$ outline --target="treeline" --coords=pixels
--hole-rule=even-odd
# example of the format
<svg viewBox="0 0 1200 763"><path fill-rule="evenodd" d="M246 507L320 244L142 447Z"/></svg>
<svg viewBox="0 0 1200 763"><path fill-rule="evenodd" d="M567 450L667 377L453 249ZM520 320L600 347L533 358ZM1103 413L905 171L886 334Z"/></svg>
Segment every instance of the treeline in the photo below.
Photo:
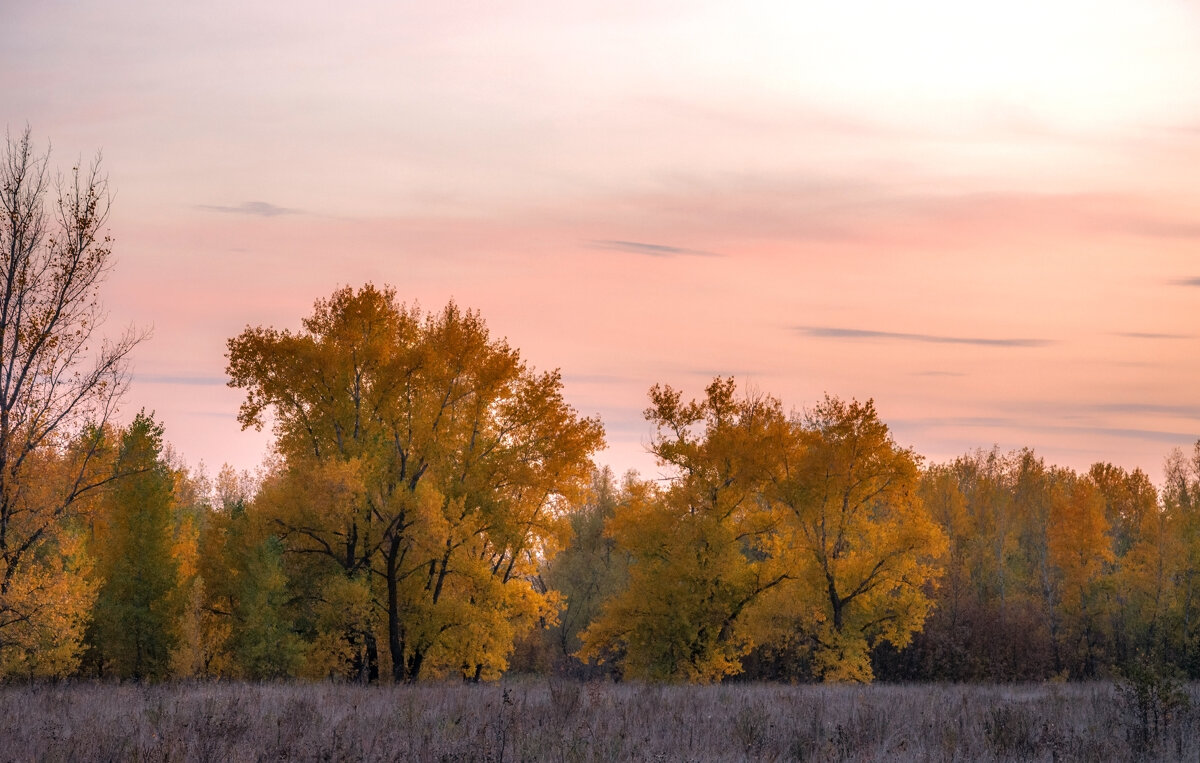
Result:
<svg viewBox="0 0 1200 763"><path fill-rule="evenodd" d="M433 313L400 304L390 288L343 288L318 303L297 332L252 326L228 342L229 384L244 391L241 425L274 428L272 460L254 477L223 469L213 482L172 457L161 424L144 411L122 428L113 417L128 382L128 356L144 335L101 341L99 288L111 265L106 185L97 168L73 174L47 213L48 169L25 131L0 162L0 468L0 679L72 676L157 680L175 677L296 678L408 682L431 678L494 679L509 669L700 683L736 678L843 681L890 679L1008 680L1109 675L1147 662L1200 677L1200 455L1172 454L1161 494L1143 474L1100 463L1084 474L1044 464L1032 451L978 453L932 467L896 443L872 404L827 397L799 416L771 396L739 393L732 379L715 379L697 401L666 385L650 389L651 446L665 479L615 478L592 464L603 443L602 425L567 406L558 372L536 373L473 312L451 304Z"/></svg>
<svg viewBox="0 0 1200 763"><path fill-rule="evenodd" d="M921 588L931 606L909 640L889 639L873 625L860 629L868 652L858 676L897 681L1006 681L1116 677L1147 670L1200 679L1200 589L1200 445L1189 454L1175 449L1166 461L1164 488L1159 492L1144 473L1099 462L1083 473L1047 464L1032 451L979 451L921 469L916 494L946 540L945 551ZM622 533L621 517L640 501L645 486L630 476L618 485L609 472L600 472L590 501L572 516L575 533L573 544L549 562L543 574L548 585L563 592L568 602L558 623L521 643L518 660L529 669L585 677L627 673L627 662L607 666L585 665L574 657L594 633L589 624L613 615L630 590L631 571L644 563ZM765 637L744 645L733 674L742 679L808 681L831 677L821 656L828 627L828 609L807 623L796 617L788 637ZM675 600L668 606L652 594L622 611L632 632L657 617L690 634L689 615ZM768 621L788 610L770 604Z"/></svg>
<svg viewBox="0 0 1200 763"><path fill-rule="evenodd" d="M1166 460L1164 485L1160 493L1141 470L1129 471L1101 462L1082 473L1046 464L1028 449L1012 453L979 452L927 470L923 479L923 497L950 539L950 551L936 595L937 606L909 649L879 654L880 675L901 679L1020 680L1053 677L1086 678L1123 674L1142 667L1173 667L1190 678L1200 678L1200 441L1189 455L1176 448Z"/></svg>
<svg viewBox="0 0 1200 763"><path fill-rule="evenodd" d="M532 373L505 342L490 337L480 316L452 305L431 314L398 305L393 292L368 286L322 299L299 333L252 327L230 341L229 375L247 393L240 417L248 427L271 421L277 435L276 456L257 476L222 469L214 480L181 466L164 443L162 426L143 412L128 427L86 427L69 447L41 452L40 481L17 486L27 505L79 482L78 454L88 453L87 491L47 525L33 562L4 595L0 666L7 678L66 675L147 679L194 677L343 679L357 681L490 680L507 671L667 681L1029 680L1112 676L1148 662L1200 677L1200 452L1170 455L1161 494L1143 473L1100 463L1083 473L1047 464L1031 451L982 451L934 466L897 444L871 404L826 397L802 415L787 413L775 397L739 393L732 379L716 379L696 401L665 385L650 390L651 446L666 479L617 478L589 460L603 442L599 421L579 417L562 399L559 375Z"/></svg>

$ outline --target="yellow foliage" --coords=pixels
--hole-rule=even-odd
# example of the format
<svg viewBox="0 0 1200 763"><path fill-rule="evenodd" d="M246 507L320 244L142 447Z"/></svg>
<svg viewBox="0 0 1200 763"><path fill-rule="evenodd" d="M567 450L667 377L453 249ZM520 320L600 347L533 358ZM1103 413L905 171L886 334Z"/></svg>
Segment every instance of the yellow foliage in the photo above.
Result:
<svg viewBox="0 0 1200 763"><path fill-rule="evenodd" d="M827 397L802 421L792 422L801 443L774 495L783 508L781 525L791 577L786 592L796 604L795 623L813 632L816 669L827 680L870 681L869 647L884 640L902 648L921 627L931 607L930 588L940 576L948 541L918 494L918 457L909 450L898 448L871 403L846 402Z"/></svg>
<svg viewBox="0 0 1200 763"><path fill-rule="evenodd" d="M229 675L233 669L232 658L228 650L228 642L232 632L230 618L216 614L209 608L203 578L198 575L192 578L178 628L179 636L171 656L172 674L178 678L197 678Z"/></svg>
<svg viewBox="0 0 1200 763"><path fill-rule="evenodd" d="M268 408L273 415L283 464L276 479L265 487L256 506L298 561L293 577L302 588L330 575L367 579L380 628L348 635L349 643L360 637L368 651L351 659L374 662L373 642L382 639L389 654L378 659L400 681L457 670L488 678L503 669L516 632L533 626L553 600L530 584L539 562L561 546L567 529L558 507L587 488L591 455L603 442L599 421L578 417L563 399L560 374L531 372L505 341L491 338L479 314L450 305L436 314L396 305L394 291L367 286L359 290L342 289L318 303L299 334L257 327L230 341L230 375L248 393L239 417L245 426L261 426ZM340 640L320 637L318 666L339 658L333 646Z"/></svg>
<svg viewBox="0 0 1200 763"><path fill-rule="evenodd" d="M1053 494L1047 531L1047 545L1051 564L1057 569L1061 578L1061 604L1068 610L1086 609L1089 603L1090 589L1099 580L1107 565L1114 561L1115 557L1108 535L1109 526L1104 515L1104 503L1102 497L1092 482L1086 479L1073 479L1069 485L1062 487Z"/></svg>
<svg viewBox="0 0 1200 763"><path fill-rule="evenodd" d="M52 538L41 543L31 561L21 565L9 579L7 591L0 595L0 678L37 678L60 677L71 674L78 666L82 648L82 638L96 594L97 586L91 575L92 562L87 554L81 537L76 533L59 530Z"/></svg>
<svg viewBox="0 0 1200 763"><path fill-rule="evenodd" d="M752 611L765 592L782 582L787 574L769 552L774 516L761 491L771 481L787 427L778 400L766 397L736 398L733 380L716 379L706 390L706 400L687 403L670 387L653 387L647 415L659 428L653 447L662 465L675 468L677 476L669 490L655 491L647 485L633 485L607 525L607 532L631 558L627 588L604 606L598 619L581 634L580 658L598 661L618 659L626 676L633 678L711 683L739 671L741 658L752 648Z"/></svg>
<svg viewBox="0 0 1200 763"><path fill-rule="evenodd" d="M374 635L379 626L377 609L373 604L370 586L361 578L352 579L336 573L325 579L321 587L318 605L314 610L318 632L317 638L307 647L302 666L302 676L314 679L323 679L332 677L351 678L350 667L355 658L364 659L364 637L368 634Z"/></svg>
<svg viewBox="0 0 1200 763"><path fill-rule="evenodd" d="M929 592L939 576L948 541L918 496L917 458L911 451L898 448L870 404L848 403L828 398L804 420L784 418L779 401L764 396L736 399L733 380L716 379L708 388L706 400L687 403L670 387L653 387L647 415L659 428L653 447L662 465L675 468L676 477L667 491L641 490L618 506L606 529L621 550L632 555L627 588L610 601L582 636L581 658L619 661L626 676L658 680L713 681L741 671L741 660L754 646L810 644L814 670L828 681L870 681L869 649L883 640L902 648L920 628L932 605Z"/></svg>

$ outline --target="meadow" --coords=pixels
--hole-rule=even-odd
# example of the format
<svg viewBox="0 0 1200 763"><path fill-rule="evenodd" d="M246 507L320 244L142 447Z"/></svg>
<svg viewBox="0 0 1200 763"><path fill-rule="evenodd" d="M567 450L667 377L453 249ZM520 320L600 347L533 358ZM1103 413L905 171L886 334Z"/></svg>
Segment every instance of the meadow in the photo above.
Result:
<svg viewBox="0 0 1200 763"><path fill-rule="evenodd" d="M742 684L699 686L593 683L529 678L488 685L455 684L367 687L344 684L283 684L216 683L134 684L75 683L12 685L0 689L0 755L4 760L199 761L306 760L502 761L919 760L942 761L1009 760L1196 760L1200 755L1200 683L1162 688L1098 682L1077 684L801 686Z"/></svg>

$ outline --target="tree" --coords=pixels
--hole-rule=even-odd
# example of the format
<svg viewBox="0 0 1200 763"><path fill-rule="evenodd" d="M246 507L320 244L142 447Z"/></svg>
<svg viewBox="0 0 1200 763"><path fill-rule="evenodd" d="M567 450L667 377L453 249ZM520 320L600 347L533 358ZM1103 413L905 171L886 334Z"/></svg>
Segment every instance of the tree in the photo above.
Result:
<svg viewBox="0 0 1200 763"><path fill-rule="evenodd" d="M976 545L967 501L953 464L929 466L922 474L920 486L921 499L934 519L946 534L949 544L944 573L935 595L935 605L921 632L914 635L912 647L896 654L899 665L891 664L892 674L876 670L878 677L891 679L958 680L976 675L978 668L970 642L973 636L986 629L981 620L981 609L976 587L972 583L973 563L972 550ZM877 650L878 663L889 651Z"/></svg>
<svg viewBox="0 0 1200 763"><path fill-rule="evenodd" d="M1137 468L1131 472L1107 463L1096 463L1088 470L1088 476L1104 500L1104 514L1110 529L1110 546L1113 558L1107 571L1110 600L1107 605L1113 650L1112 661L1119 665L1130 665L1139 654L1161 654L1161 645L1155 645L1165 592L1163 584L1165 579L1164 516L1160 510L1158 492L1146 474Z"/></svg>
<svg viewBox="0 0 1200 763"><path fill-rule="evenodd" d="M1047 532L1047 545L1050 561L1056 573L1055 614L1059 639L1063 646L1060 667L1090 678L1097 674L1105 603L1103 585L1111 564L1115 561L1105 510L1104 497L1089 477L1075 477L1073 473L1061 480L1053 495Z"/></svg>
<svg viewBox="0 0 1200 763"><path fill-rule="evenodd" d="M1170 643L1176 660L1181 663L1192 677L1200 676L1200 441L1196 441L1191 453L1186 455L1177 447L1168 456L1164 470L1163 502L1168 530L1174 546L1170 561L1172 598Z"/></svg>
<svg viewBox="0 0 1200 763"><path fill-rule="evenodd" d="M286 583L281 560L283 545L276 536L269 536L266 540L250 550L250 554L243 561L243 574L239 575L240 589L235 615L238 626L233 633L233 653L241 673L245 677L257 680L288 677L295 674L301 658L303 644L283 614L286 592Z"/></svg>
<svg viewBox="0 0 1200 763"><path fill-rule="evenodd" d="M1051 543L1052 527L1066 512L1065 500L1076 477L1067 470L1045 466L1044 461L1028 448L1006 454L996 449L974 452L926 470L922 480L926 503L951 541L948 570L933 596L937 607L911 645L892 662L890 679L935 677L939 679L1001 681L1044 679L1063 669L1063 645L1076 611L1063 609L1062 570L1054 554L1068 554L1069 546L1065 533ZM1089 601L1095 611L1100 591L1088 583ZM1098 629L1092 628L1093 646L1098 645Z"/></svg>
<svg viewBox="0 0 1200 763"><path fill-rule="evenodd" d="M127 355L144 336L129 330L116 342L101 342L98 332L105 314L98 300L99 288L111 266L111 240L103 231L109 208L108 186L96 160L88 171L77 168L57 184L57 201L47 210L46 197L51 187L47 155L35 153L28 128L18 139L8 138L0 166L0 512L0 672L30 667L19 655L37 647L68 654L79 644L76 637L90 605L90 593L75 580L62 578L80 563L72 560L77 540L70 520L86 495L115 476L98 465L104 429L127 385ZM66 656L51 672L69 671L73 659Z"/></svg>
<svg viewBox="0 0 1200 763"><path fill-rule="evenodd" d="M947 546L946 536L919 498L917 458L912 451L898 447L870 401L848 403L828 396L800 423L804 444L786 464L773 496L784 507L784 540L792 583L778 593L794 604L797 619L813 637L816 672L827 680L869 681L872 677L869 649L882 640L902 648L921 627L932 605L928 587L940 576L940 563Z"/></svg>
<svg viewBox="0 0 1200 763"><path fill-rule="evenodd" d="M1169 617L1175 593L1174 567L1181 558L1184 545L1178 535L1173 501L1164 501L1165 505L1159 503L1156 489L1150 486L1151 504L1145 511L1138 512L1140 519L1129 548L1120 558L1114 577L1116 603L1113 619L1113 628L1117 636L1119 665L1134 664L1140 656L1160 662L1168 658L1170 636ZM1136 471L1127 476L1130 482L1139 484L1145 476ZM1109 496L1103 482L1100 489ZM1121 538L1118 534L1117 543L1119 549ZM1144 493L1140 487L1136 493Z"/></svg>
<svg viewBox="0 0 1200 763"><path fill-rule="evenodd" d="M683 403L681 393L668 386L653 386L646 415L657 431L651 447L660 464L675 472L669 488L660 492L643 489L616 508L607 528L619 548L631 556L627 588L603 607L601 615L584 631L580 656L586 659L616 659L629 678L698 682L711 682L741 671L741 659L755 643L752 631L753 609L763 595L789 577L773 546L775 515L764 494L785 444L787 423L778 400L767 397L737 398L733 379L716 379L707 387L705 400Z"/></svg>
<svg viewBox="0 0 1200 763"><path fill-rule="evenodd" d="M1110 528L1113 552L1118 557L1123 557L1136 542L1140 535L1142 526L1148 515L1156 511L1158 506L1157 491L1147 475L1139 468L1130 472L1109 463L1096 463L1088 471L1089 478L1100 492L1105 504L1104 509L1106 521Z"/></svg>
<svg viewBox="0 0 1200 763"><path fill-rule="evenodd" d="M582 657L619 660L628 676L661 680L713 681L742 671L744 658L757 646L762 648L755 658L778 664L778 654L808 660L811 672L827 680L871 680L870 649L883 641L902 648L922 625L932 605L930 594L948 541L918 495L917 456L897 446L871 404L848 403L828 397L805 418L784 416L779 400L761 395L736 400L733 380L717 379L707 388L705 400L683 403L679 391L655 385L647 415L658 429L652 447L661 464L675 470L669 488L640 496L616 508L607 530L631 559L627 589L609 602L583 635Z"/></svg>
<svg viewBox="0 0 1200 763"><path fill-rule="evenodd" d="M545 588L562 593L566 602L556 624L544 632L549 649L549 661L561 670L571 670L579 674L581 666L574 656L581 647L580 635L586 626L596 618L602 605L625 587L628 575L628 554L618 550L614 539L605 532L605 527L622 505L644 492L645 488L634 472L627 474L621 485L617 485L610 469L606 467L594 471L591 491L586 500L571 509L568 518L572 530L570 544L545 564L540 577Z"/></svg>
<svg viewBox="0 0 1200 763"><path fill-rule="evenodd" d="M130 475L112 483L103 498L96 534L98 568L103 581L98 593L90 642L99 675L125 677L137 679L161 679L169 676L182 602L177 594L179 564L174 554L173 475L162 457L163 428L142 411L121 436L116 471Z"/></svg>
<svg viewBox="0 0 1200 763"><path fill-rule="evenodd" d="M586 490L592 453L603 444L599 421L578 417L563 399L559 373L532 373L505 341L492 339L479 315L451 304L435 315L396 305L394 290L366 286L359 290L344 288L318 303L300 333L251 327L229 342L230 384L248 393L239 415L243 426L261 426L265 412L272 412L283 469L276 482L266 485L258 501L277 529L288 553L309 559L305 599L318 604L334 593L357 599L363 590L378 604L393 679L415 681L430 667L437 672L460 671L469 677L491 677L503 669L515 633L539 622L555 606L554 597L533 589L539 557L549 555L563 543L565 501ZM346 638L362 643L360 674L371 679L378 671L375 625L359 621Z"/></svg>
<svg viewBox="0 0 1200 763"><path fill-rule="evenodd" d="M240 675L233 660L231 640L242 587L243 560L249 556L244 525L245 507L256 490L255 481L247 471L239 473L227 464L221 468L214 482L209 480L202 466L196 474L180 467L175 469L177 538L175 555L180 562L180 582L184 595L184 606L179 628L180 639L173 656L174 674L182 678ZM275 603L268 598L259 600L266 606Z"/></svg>

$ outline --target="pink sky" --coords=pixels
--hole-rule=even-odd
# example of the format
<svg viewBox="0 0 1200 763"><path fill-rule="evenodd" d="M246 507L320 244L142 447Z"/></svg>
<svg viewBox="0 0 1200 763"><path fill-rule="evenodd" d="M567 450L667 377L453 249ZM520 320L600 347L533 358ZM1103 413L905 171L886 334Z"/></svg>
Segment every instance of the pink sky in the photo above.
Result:
<svg viewBox="0 0 1200 763"><path fill-rule="evenodd" d="M139 348L126 413L153 408L190 464L255 466L269 445L267 433L240 432L235 417L241 394L224 386L225 340L251 323L295 328L314 302L342 284L391 283L404 299L435 309L451 298L476 309L537 368L562 368L568 397L581 413L602 416L610 445L600 462L655 475L643 410L649 385L663 381L697 396L713 374L730 374L800 410L826 393L874 399L899 441L938 462L978 447L1033 447L1051 462L1081 468L1103 459L1159 477L1164 456L1200 436L1200 13L1188 2L788 2L244 3L109 2L12 3L0 13L0 120L14 133L28 123L62 167L101 148L116 196L111 222L119 262L105 292L113 334L127 323L154 327L154 338Z"/></svg>

